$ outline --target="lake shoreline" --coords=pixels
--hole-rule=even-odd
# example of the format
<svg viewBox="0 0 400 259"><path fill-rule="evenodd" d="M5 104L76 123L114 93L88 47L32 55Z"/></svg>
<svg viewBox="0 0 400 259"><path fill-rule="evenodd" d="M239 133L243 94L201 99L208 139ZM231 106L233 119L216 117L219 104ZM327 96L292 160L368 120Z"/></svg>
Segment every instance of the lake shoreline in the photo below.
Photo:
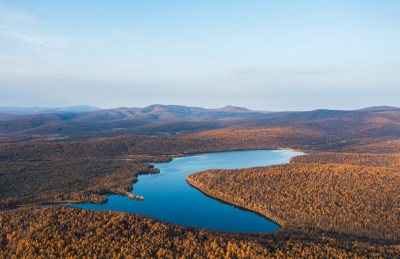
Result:
<svg viewBox="0 0 400 259"><path fill-rule="evenodd" d="M261 149L251 150L242 150L185 155L185 158L178 155L171 161L151 164L162 175L156 174L152 176L143 176L139 174L131 190L137 195L143 196L144 202L137 202L131 203L130 199L123 198L124 194L119 193L118 197L114 195L108 197L108 201L101 206L93 204L69 204L75 207L98 210L122 211L145 215L162 221L180 225L196 227L221 231L251 233L268 233L278 231L282 228L282 222L273 215L267 216L259 212L237 204L232 204L229 200L217 199L195 188L186 181L186 176L199 171L217 168L225 168L229 169L259 167L288 163L291 157L302 154L282 148L270 150Z"/></svg>
<svg viewBox="0 0 400 259"><path fill-rule="evenodd" d="M104 204L108 202L108 196L113 195L125 196L131 198L130 196L135 194L132 193L135 185L138 181L138 177L144 175L153 174L157 174L161 172L152 171L154 172L143 172L135 173L136 180L132 181L131 187L123 192L119 191L111 190L104 190L100 193L92 193L100 197L105 197L105 201L89 200L62 200L58 201L56 200L40 201L31 203L23 204L19 204L3 208L0 210L6 210L15 209L21 207L38 205L38 206L51 204L55 205L76 204ZM189 154L183 154L161 155L167 157L170 159L164 162L156 162L142 163L153 165L160 164L169 163L173 160L178 158L189 157L193 157L198 155L211 154L231 152L256 151L266 151L285 150L289 150L295 152L302 152L303 154L307 154L307 151L289 148L285 148L269 149L248 149L240 150L242 149L234 150L219 151L211 152L204 152ZM120 156L115 159L122 160L135 160L128 156ZM159 168L154 167L155 170ZM215 197L210 196L211 199ZM264 217L266 216L260 214ZM254 211L248 210L252 212ZM231 205L230 203L227 204Z"/></svg>
<svg viewBox="0 0 400 259"><path fill-rule="evenodd" d="M189 185L191 187L197 190L209 198L217 201L227 205L232 206L238 209L255 214L265 219L274 223L279 226L279 230L276 231L278 231L285 227L282 222L283 221L279 222L279 220L277 218L273 219L266 216L261 213L256 211L239 205L217 197L213 196L206 192L202 190L193 184L188 181L188 177L186 177L186 181ZM258 232L261 233L265 233L263 232ZM248 232L243 232L246 233Z"/></svg>

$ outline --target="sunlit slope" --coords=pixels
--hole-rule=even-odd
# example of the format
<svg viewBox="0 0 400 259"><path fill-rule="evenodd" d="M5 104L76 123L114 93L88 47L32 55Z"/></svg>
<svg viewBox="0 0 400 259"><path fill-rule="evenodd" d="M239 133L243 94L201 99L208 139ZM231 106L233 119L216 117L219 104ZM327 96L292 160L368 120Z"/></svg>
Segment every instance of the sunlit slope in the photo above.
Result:
<svg viewBox="0 0 400 259"><path fill-rule="evenodd" d="M276 257L307 258L311 257L334 258L352 258L356 257L364 258L378 257L395 258L398 254L399 245L380 243L375 244L365 241L350 241L323 234L305 234L298 231L283 231L267 234L254 234L221 232L169 224L146 217L122 212L92 211L68 207L59 206L57 207L36 207L0 212L0 258L8 258L14 255L18 258L37 258L41 256L48 258L70 257L77 258L89 257L110 258L215 258L270 258Z"/></svg>
<svg viewBox="0 0 400 259"><path fill-rule="evenodd" d="M276 221L285 227L294 227L310 232L332 232L340 234L377 239L400 240L400 170L398 166L400 161L398 154L389 155L317 153L293 158L290 164L234 170L211 170L199 172L191 175L187 178L188 182L210 195L258 212Z"/></svg>
<svg viewBox="0 0 400 259"><path fill-rule="evenodd" d="M207 109L196 107L190 107L174 105L153 105L143 108L122 108L76 113L71 112L55 113L13 114L0 114L0 142L31 141L63 141L84 140L105 137L110 137L129 134L139 134L155 136L166 136L220 129L249 129L290 127L303 131L321 131L337 141L349 141L362 138L399 136L400 109L391 107L378 107L366 109L349 111L331 110L319 110L299 112L275 112L253 111L243 108L230 106L219 109Z"/></svg>

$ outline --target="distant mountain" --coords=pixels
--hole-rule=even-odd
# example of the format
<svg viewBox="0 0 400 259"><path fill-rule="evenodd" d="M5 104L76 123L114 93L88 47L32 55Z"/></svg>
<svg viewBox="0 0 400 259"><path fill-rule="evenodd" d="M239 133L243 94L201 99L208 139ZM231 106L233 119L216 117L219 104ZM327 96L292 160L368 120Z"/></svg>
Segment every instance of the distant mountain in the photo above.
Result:
<svg viewBox="0 0 400 259"><path fill-rule="evenodd" d="M371 106L373 107L369 107L361 109L361 110L370 111L376 111L378 112L383 111L381 112L386 111L400 111L400 108L388 106Z"/></svg>
<svg viewBox="0 0 400 259"><path fill-rule="evenodd" d="M91 106L69 106L71 107L66 107L52 108L45 110L41 111L44 112L53 112L51 111L58 112L72 112L77 113L84 112L88 112L100 110L99 108Z"/></svg>
<svg viewBox="0 0 400 259"><path fill-rule="evenodd" d="M15 114L3 112L0 112L0 121L5 120L9 120L14 119L16 118Z"/></svg>
<svg viewBox="0 0 400 259"><path fill-rule="evenodd" d="M240 107L228 106L217 109L208 109L197 107L191 107L175 105L164 105L156 104L141 108L128 108L124 107L111 109L88 111L80 111L87 109L96 109L91 107L71 107L37 111L33 113L23 114L15 114L7 112L0 112L0 142L29 141L66 141L115 136L127 134L158 135L170 135L225 128L237 129L244 128L265 128L288 127L294 128L304 131L323 131L331 136L351 135L360 136L400 136L400 109L393 107L373 107L357 110L332 110L322 109L310 111L275 112L255 111Z"/></svg>
<svg viewBox="0 0 400 259"><path fill-rule="evenodd" d="M242 107L238 107L230 105L223 107L219 109L213 109L217 111L236 112L246 112L250 111L249 109Z"/></svg>
<svg viewBox="0 0 400 259"><path fill-rule="evenodd" d="M213 120L232 118L255 118L264 116L266 112L253 111L239 107L227 106L220 109L208 109L197 107L191 107L175 105L164 105L156 104L141 108L125 108L125 107L113 109L101 110L92 112L82 113L72 120L77 121L104 121L127 120L163 121L190 121Z"/></svg>
<svg viewBox="0 0 400 259"><path fill-rule="evenodd" d="M45 113L50 113L71 112L87 112L99 110L100 109L95 107L89 106L81 106L59 107L18 107L4 106L0 106L0 113L21 114Z"/></svg>

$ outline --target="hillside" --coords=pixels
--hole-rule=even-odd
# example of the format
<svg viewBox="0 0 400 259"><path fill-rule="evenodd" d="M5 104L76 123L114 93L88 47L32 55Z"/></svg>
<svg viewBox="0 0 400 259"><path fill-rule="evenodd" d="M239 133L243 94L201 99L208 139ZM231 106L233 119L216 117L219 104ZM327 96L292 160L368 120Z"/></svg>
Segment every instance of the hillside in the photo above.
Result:
<svg viewBox="0 0 400 259"><path fill-rule="evenodd" d="M319 163L298 163L299 159L294 159L292 163L288 164L266 167L231 170L211 170L199 172L188 176L187 181L192 185L209 195L233 204L258 212L285 227L299 228L307 232L317 233L322 232L328 233L332 232L348 236L366 237L372 239L384 239L396 241L400 241L400 217L398 211L400 204L400 172L397 167L399 159L397 155L394 166L377 166L353 165L346 162L346 156L343 155L344 162L332 164L321 159Z"/></svg>
<svg viewBox="0 0 400 259"><path fill-rule="evenodd" d="M93 211L61 206L43 206L0 212L0 258L9 258L13 256L19 258L82 258L86 256L92 258L285 258L377 258L382 257L395 259L398 255L398 245L389 243L373 243L361 240L360 241L346 240L327 234L312 235L292 230L281 231L265 234L255 234L222 232L170 224L140 215L120 212L100 211Z"/></svg>
<svg viewBox="0 0 400 259"><path fill-rule="evenodd" d="M0 142L37 141L65 141L84 140L105 137L110 137L129 134L137 134L155 136L165 136L219 129L235 129L286 127L290 127L305 131L319 131L340 141L345 140L341 136L346 135L346 141L363 138L397 136L400 128L400 109L391 107L369 108L351 111L329 110L319 110L299 112L274 112L252 111L244 108L228 106L220 109L209 109L171 105L152 105L144 108L123 108L77 113L40 113L19 115L5 114L0 114L5 120L0 121Z"/></svg>

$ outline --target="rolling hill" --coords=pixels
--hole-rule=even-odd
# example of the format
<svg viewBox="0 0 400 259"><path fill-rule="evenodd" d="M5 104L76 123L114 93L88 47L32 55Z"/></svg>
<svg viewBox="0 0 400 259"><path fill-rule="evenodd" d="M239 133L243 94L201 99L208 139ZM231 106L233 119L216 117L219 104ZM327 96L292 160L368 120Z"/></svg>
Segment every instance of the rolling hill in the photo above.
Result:
<svg viewBox="0 0 400 259"><path fill-rule="evenodd" d="M380 137L397 136L400 131L400 109L393 107L373 107L357 110L330 110L322 109L311 111L276 112L254 111L240 107L228 106L217 109L210 109L173 105L162 105L156 104L141 108L120 108L78 112L40 112L24 114L0 113L0 142L33 141L61 141L81 140L130 134L137 134L155 136L166 136L200 131L230 128L234 129L251 128L292 127L302 130L314 130L340 139L340 135L347 135L347 141L352 138L380 136Z"/></svg>

